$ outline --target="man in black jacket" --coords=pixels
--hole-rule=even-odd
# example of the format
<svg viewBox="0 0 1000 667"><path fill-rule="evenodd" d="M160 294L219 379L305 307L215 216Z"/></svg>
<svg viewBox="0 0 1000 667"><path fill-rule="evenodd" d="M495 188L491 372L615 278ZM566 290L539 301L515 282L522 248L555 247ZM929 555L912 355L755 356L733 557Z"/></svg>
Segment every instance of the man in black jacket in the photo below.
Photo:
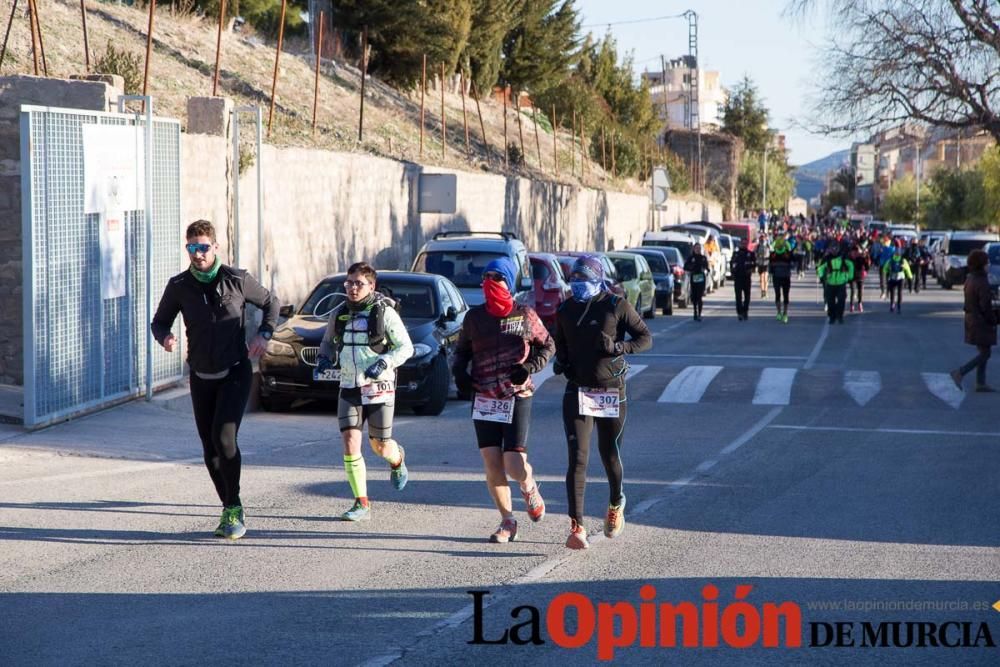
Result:
<svg viewBox="0 0 1000 667"><path fill-rule="evenodd" d="M744 320L748 319L752 275L755 271L757 259L755 253L749 250L749 238L742 238L738 249L731 259L730 268L734 284L738 320Z"/></svg>
<svg viewBox="0 0 1000 667"><path fill-rule="evenodd" d="M215 229L209 221L199 220L188 226L186 247L191 261L190 268L169 280L151 325L153 335L168 353L177 350L178 342L171 329L178 313L182 314L187 332L191 395L196 426L203 445L204 460L224 509L215 535L237 540L246 533L244 514L240 497L241 456L237 441L238 430L249 396L252 373L250 358L256 358L263 354L277 322L279 302L246 271L223 265L218 255ZM247 348L245 327L245 305L248 301L263 310L263 322Z"/></svg>
<svg viewBox="0 0 1000 667"><path fill-rule="evenodd" d="M553 372L566 375L567 381L562 407L569 459L566 481L571 531L565 546L574 549L588 548L587 531L583 528L584 496L591 433L596 426L599 450L609 483L609 506L604 523L604 534L610 538L618 536L624 528L625 496L623 492L623 473L620 458L627 403L625 379L629 366L623 356L647 350L652 346L652 338L643 320L628 301L608 293L605 287L603 267L597 258L586 255L575 262L570 277L573 298L564 302L558 310L555 337L556 359Z"/></svg>

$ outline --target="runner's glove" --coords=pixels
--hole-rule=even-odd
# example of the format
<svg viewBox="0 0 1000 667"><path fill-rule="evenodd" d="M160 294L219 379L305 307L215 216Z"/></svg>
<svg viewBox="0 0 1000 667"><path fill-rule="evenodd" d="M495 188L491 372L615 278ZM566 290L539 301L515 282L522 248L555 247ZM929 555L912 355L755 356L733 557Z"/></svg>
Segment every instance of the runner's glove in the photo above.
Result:
<svg viewBox="0 0 1000 667"><path fill-rule="evenodd" d="M622 355L624 352L624 346L623 342L614 340L607 334L602 332L601 344L604 352L609 355L618 356Z"/></svg>
<svg viewBox="0 0 1000 667"><path fill-rule="evenodd" d="M384 359L378 359L364 371L364 375L368 378L372 379L376 379L384 372L388 369L388 365Z"/></svg>
<svg viewBox="0 0 1000 667"><path fill-rule="evenodd" d="M530 375L526 367L522 364L517 364L511 368L510 375L511 382L515 385L523 385L527 382Z"/></svg>
<svg viewBox="0 0 1000 667"><path fill-rule="evenodd" d="M318 373L322 374L329 370L333 368L333 363L331 359L325 355L318 355L316 360L317 362L316 369Z"/></svg>
<svg viewBox="0 0 1000 667"><path fill-rule="evenodd" d="M453 372L456 385L459 393L468 395L474 393L475 390L473 380L465 368L455 368Z"/></svg>

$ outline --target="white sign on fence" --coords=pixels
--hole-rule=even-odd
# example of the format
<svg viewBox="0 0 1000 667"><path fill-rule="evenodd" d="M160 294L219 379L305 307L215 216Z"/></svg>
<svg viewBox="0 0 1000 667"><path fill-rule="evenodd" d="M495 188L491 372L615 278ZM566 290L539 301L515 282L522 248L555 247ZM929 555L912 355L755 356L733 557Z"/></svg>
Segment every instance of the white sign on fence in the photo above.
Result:
<svg viewBox="0 0 1000 667"><path fill-rule="evenodd" d="M126 249L125 212L142 210L144 202L144 152L142 127L135 126L91 125L82 125L84 186L84 213L99 215L99 237L100 241L102 298L109 299L126 296Z"/></svg>

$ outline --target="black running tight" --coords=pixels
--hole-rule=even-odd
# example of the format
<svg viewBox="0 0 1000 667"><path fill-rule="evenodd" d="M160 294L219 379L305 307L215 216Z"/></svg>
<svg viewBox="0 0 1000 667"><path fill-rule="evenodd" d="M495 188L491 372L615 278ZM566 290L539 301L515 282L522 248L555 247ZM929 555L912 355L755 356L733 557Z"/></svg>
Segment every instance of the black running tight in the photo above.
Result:
<svg viewBox="0 0 1000 667"><path fill-rule="evenodd" d="M849 283L850 289L850 299L849 303L853 304L855 303L862 304L863 292L863 280L854 280ZM857 297L855 300L855 289L857 292Z"/></svg>
<svg viewBox="0 0 1000 667"><path fill-rule="evenodd" d="M241 505L240 494L241 459L237 441L237 435L249 396L252 376L251 361L245 360L230 369L226 377L215 380L205 380L192 372L190 379L191 395L196 426L203 445L204 460L218 495L224 506Z"/></svg>
<svg viewBox="0 0 1000 667"><path fill-rule="evenodd" d="M780 312L787 313L788 308L791 276L782 278L774 277L773 282L774 286L776 307Z"/></svg>
<svg viewBox="0 0 1000 667"><path fill-rule="evenodd" d="M596 426L599 452L609 481L609 505L620 505L623 494L623 470L620 458L627 407L624 386L620 391L619 416L615 418L598 418L580 415L578 404L578 386L569 383L564 394L563 403L563 419L568 448L568 467L566 477L566 484L568 503L568 515L579 523L583 522L586 479L589 457L591 434Z"/></svg>

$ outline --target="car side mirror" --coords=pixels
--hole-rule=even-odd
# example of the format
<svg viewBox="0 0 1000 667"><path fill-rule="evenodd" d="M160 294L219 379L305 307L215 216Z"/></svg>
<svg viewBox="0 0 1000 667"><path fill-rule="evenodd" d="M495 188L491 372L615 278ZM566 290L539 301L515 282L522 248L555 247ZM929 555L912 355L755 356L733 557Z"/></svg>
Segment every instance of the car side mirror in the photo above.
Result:
<svg viewBox="0 0 1000 667"><path fill-rule="evenodd" d="M456 308L453 306L449 306L444 313L441 318L441 322L450 322L456 320L458 314Z"/></svg>
<svg viewBox="0 0 1000 667"><path fill-rule="evenodd" d="M279 316L289 318L293 316L295 311L295 304L288 304L280 307L279 312Z"/></svg>

